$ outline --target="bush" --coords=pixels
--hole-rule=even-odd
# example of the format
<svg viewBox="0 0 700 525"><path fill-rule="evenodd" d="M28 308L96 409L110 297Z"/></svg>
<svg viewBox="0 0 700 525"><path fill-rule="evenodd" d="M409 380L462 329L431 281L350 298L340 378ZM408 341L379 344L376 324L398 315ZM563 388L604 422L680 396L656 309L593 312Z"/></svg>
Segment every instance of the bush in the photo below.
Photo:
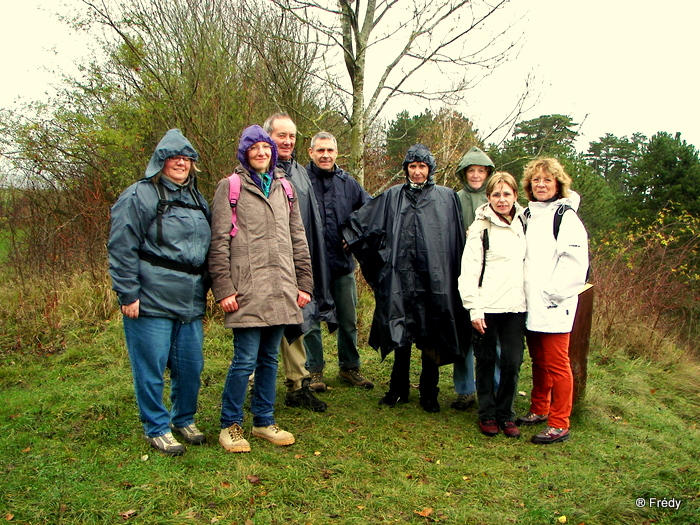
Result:
<svg viewBox="0 0 700 525"><path fill-rule="evenodd" d="M689 348L697 348L700 341L700 330L697 322L700 293L700 275L697 270L700 259L700 219L686 214L674 216L662 211L652 225L623 232L612 233L598 244L593 253L594 280L597 288L594 312L594 334L602 345L611 351L624 350L633 355L658 356L668 343L683 343Z"/></svg>

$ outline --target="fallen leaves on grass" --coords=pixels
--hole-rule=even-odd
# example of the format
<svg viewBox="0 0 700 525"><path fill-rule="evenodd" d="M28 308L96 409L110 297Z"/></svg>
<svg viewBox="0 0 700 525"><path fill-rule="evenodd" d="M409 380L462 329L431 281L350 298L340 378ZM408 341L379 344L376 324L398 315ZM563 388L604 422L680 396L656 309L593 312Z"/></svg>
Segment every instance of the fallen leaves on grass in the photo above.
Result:
<svg viewBox="0 0 700 525"><path fill-rule="evenodd" d="M424 508L423 510L419 511L414 511L416 514L422 517L428 517L433 513L433 509L431 508Z"/></svg>
<svg viewBox="0 0 700 525"><path fill-rule="evenodd" d="M127 520L137 515L137 510L133 509L129 509L131 510L120 512L119 511L119 516L123 518L121 519Z"/></svg>
<svg viewBox="0 0 700 525"><path fill-rule="evenodd" d="M6 521L9 521L13 520L14 516L14 514L10 513L6 515L5 518Z"/></svg>
<svg viewBox="0 0 700 525"><path fill-rule="evenodd" d="M247 475L246 478L250 484L260 484L261 482L259 476L255 475Z"/></svg>

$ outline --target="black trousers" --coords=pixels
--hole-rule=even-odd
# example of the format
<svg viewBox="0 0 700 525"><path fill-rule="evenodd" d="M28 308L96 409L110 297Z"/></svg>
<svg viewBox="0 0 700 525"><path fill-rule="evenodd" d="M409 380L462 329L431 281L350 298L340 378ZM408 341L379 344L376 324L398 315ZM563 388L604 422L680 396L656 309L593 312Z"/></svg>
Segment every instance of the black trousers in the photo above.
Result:
<svg viewBox="0 0 700 525"><path fill-rule="evenodd" d="M485 320L487 328L484 336L473 331L472 340L476 362L475 370L479 411L478 413L480 421L495 420L500 424L508 421L514 421L515 415L513 408L514 399L517 392L520 368L523 360L525 324L526 313L501 313L493 314L485 313ZM500 364L500 381L498 391L495 392L494 373L497 356L497 339L500 340L501 347Z"/></svg>
<svg viewBox="0 0 700 525"><path fill-rule="evenodd" d="M390 391L407 400L410 388L410 367L411 345L407 345L394 350L394 361L390 381ZM437 397L438 392L439 368L432 357L424 351L422 353L422 368L420 378L420 394L422 398L428 399Z"/></svg>

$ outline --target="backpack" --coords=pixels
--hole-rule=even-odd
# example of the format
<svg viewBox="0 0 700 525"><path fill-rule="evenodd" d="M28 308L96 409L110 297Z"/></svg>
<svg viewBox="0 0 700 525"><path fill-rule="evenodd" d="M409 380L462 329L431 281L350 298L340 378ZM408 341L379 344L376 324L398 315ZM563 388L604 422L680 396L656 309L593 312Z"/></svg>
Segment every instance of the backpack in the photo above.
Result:
<svg viewBox="0 0 700 525"><path fill-rule="evenodd" d="M569 210L576 212L572 206L565 204L560 204L555 211L553 222L553 231L554 239L557 240L564 214ZM592 277L592 270L590 264L590 255L589 257L589 266L587 270L586 278L586 282L590 281ZM529 208L526 208L524 214L527 220L529 219L531 214ZM526 227L527 223L525 221L524 226Z"/></svg>
<svg viewBox="0 0 700 525"><path fill-rule="evenodd" d="M570 205L564 204L560 204L557 208L554 215L553 226L553 230L554 240L558 239L558 236L564 214L568 210L572 210L576 213L574 209ZM524 212L527 221L530 219L531 213L529 208L526 208ZM526 227L527 222L523 225Z"/></svg>
<svg viewBox="0 0 700 525"><path fill-rule="evenodd" d="M229 184L229 201L232 212L232 216L231 220L232 228L230 234L232 238L237 234L238 228L236 223L237 217L237 203L240 196L241 183L240 176L235 172L228 176ZM288 179L284 178L279 178L280 181L287 197L290 210L292 213L294 197L293 190Z"/></svg>
<svg viewBox="0 0 700 525"><path fill-rule="evenodd" d="M206 215L206 208L201 202L196 187L190 186L189 190L194 200L200 204L192 204L177 200L168 200L164 187L160 184L156 184L155 186L159 198L158 201L156 213L157 239L157 246L163 246L162 221L162 215L171 207L180 207L190 209L199 210ZM144 181L148 181L148 179L143 179Z"/></svg>
<svg viewBox="0 0 700 525"><path fill-rule="evenodd" d="M164 245L162 220L163 214L167 212L170 207L178 207L202 211L209 222L210 218L207 214L205 203L200 199L201 195L194 184L190 186L189 191L193 198L198 204L192 204L177 200L169 200L163 186L158 182L155 187L158 196L158 200L155 219L156 225L156 243L159 247ZM138 254L140 259L146 261L152 265L195 275L204 275L207 269L206 261L202 266L195 266L171 260L149 253L139 249ZM143 178L140 182L150 182L150 178Z"/></svg>
<svg viewBox="0 0 700 525"><path fill-rule="evenodd" d="M478 283L478 287L481 288L482 287L485 270L486 258L486 253L490 247L489 238L490 221L488 226L482 230L481 241L482 239L482 264L481 271ZM523 232L527 231L526 230L526 223L521 214L518 217L521 223L523 228ZM559 222L561 223L561 219Z"/></svg>

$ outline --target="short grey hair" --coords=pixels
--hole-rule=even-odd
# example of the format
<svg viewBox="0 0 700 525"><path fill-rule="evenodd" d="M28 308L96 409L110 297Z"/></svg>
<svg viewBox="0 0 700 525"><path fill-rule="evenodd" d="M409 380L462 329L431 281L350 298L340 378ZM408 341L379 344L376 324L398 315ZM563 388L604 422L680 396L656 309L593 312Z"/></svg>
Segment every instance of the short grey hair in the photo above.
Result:
<svg viewBox="0 0 700 525"><path fill-rule="evenodd" d="M317 140L332 140L332 141L337 152L338 149L336 137L330 133L325 131L321 131L312 137L310 145L311 150L314 150L315 146Z"/></svg>
<svg viewBox="0 0 700 525"><path fill-rule="evenodd" d="M262 127L265 132L271 135L274 129L274 121L281 119L287 119L293 122L289 114L285 112L276 112L268 117L265 121Z"/></svg>

